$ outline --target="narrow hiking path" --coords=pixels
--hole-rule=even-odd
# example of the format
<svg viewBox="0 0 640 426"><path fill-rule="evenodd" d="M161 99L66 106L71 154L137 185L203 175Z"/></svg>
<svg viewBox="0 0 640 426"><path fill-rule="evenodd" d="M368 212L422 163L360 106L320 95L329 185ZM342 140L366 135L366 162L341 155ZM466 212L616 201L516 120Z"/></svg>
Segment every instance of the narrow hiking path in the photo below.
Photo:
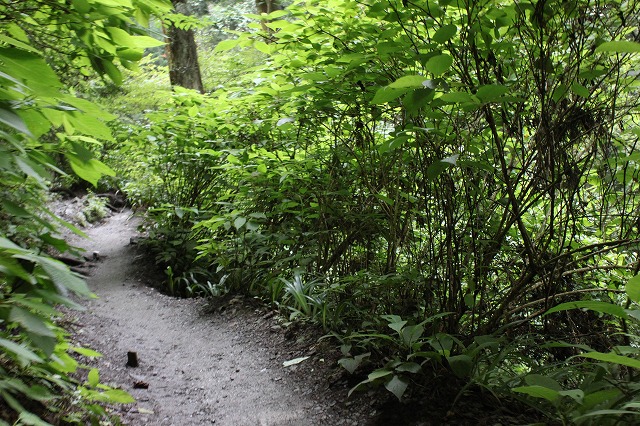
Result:
<svg viewBox="0 0 640 426"><path fill-rule="evenodd" d="M361 425L372 424L378 413L364 394L358 403L345 400L345 385L329 390L332 381L320 376L326 374L325 362L313 349L313 345L279 347L285 338L268 311L234 300L224 310L213 309L203 299L177 299L162 294L145 284L144 264L129 239L136 234L137 220L129 210L114 215L101 224L86 230L89 239L71 241L76 245L99 253L100 260L88 270L88 283L99 298L85 303L86 312L72 313L74 324L74 341L104 353L102 358L84 361L100 368L102 382L125 389L135 397L138 402L116 408L126 424L135 425ZM136 368L125 367L129 351L137 353L140 365ZM283 368L283 361L301 356L311 357L293 367Z"/></svg>

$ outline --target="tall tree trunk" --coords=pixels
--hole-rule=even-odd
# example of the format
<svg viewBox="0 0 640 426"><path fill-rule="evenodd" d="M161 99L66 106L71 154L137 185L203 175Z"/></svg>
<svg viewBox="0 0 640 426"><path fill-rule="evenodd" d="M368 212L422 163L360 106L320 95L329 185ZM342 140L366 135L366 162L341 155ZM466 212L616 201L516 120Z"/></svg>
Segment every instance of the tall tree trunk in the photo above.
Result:
<svg viewBox="0 0 640 426"><path fill-rule="evenodd" d="M166 34L169 39L166 50L169 67L170 82L172 86L176 85L204 93L200 69L198 62L197 48L193 30L183 30L170 25L166 30ZM186 0L172 0L175 12L188 15L189 12Z"/></svg>

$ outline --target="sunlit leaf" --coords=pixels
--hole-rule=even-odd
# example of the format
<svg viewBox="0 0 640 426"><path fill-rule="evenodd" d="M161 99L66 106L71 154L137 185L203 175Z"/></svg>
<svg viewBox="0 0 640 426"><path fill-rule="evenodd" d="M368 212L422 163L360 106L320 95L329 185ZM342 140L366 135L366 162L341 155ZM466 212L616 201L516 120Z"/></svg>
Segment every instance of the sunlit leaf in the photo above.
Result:
<svg viewBox="0 0 640 426"><path fill-rule="evenodd" d="M94 368L89 371L87 378L87 380L90 386L95 387L99 384L99 373L98 369Z"/></svg>
<svg viewBox="0 0 640 426"><path fill-rule="evenodd" d="M55 333L49 328L46 322L43 318L15 305L10 311L9 320L19 324L28 331L43 336L54 337Z"/></svg>
<svg viewBox="0 0 640 426"><path fill-rule="evenodd" d="M640 360L616 354L617 353L603 353L594 351L584 354L579 355L582 357L596 360L616 364L623 365L634 368L640 369Z"/></svg>
<svg viewBox="0 0 640 426"><path fill-rule="evenodd" d="M238 230L239 230L246 224L247 220L246 218L242 217L237 217L234 221L234 227Z"/></svg>
<svg viewBox="0 0 640 426"><path fill-rule="evenodd" d="M633 301L640 304L640 275L637 275L629 279L625 287L625 291L628 297Z"/></svg>
<svg viewBox="0 0 640 426"><path fill-rule="evenodd" d="M598 312L605 313L621 318L627 318L628 316L624 309L621 306L611 303L599 301L586 301L578 301L562 303L548 310L544 315L548 315L552 313L574 309L586 309Z"/></svg>
<svg viewBox="0 0 640 426"><path fill-rule="evenodd" d="M586 99L590 97L590 93L588 89L582 85L576 82L573 82L571 86L571 90L577 95Z"/></svg>
<svg viewBox="0 0 640 426"><path fill-rule="evenodd" d="M405 76L398 79L386 87L393 89L410 88L417 88L424 87L424 83L429 80L427 78L419 75L413 75L409 76Z"/></svg>
<svg viewBox="0 0 640 426"><path fill-rule="evenodd" d="M220 52L230 50L234 48L239 44L240 40L238 39L227 39L222 41L217 44L214 50L216 52Z"/></svg>
<svg viewBox="0 0 640 426"><path fill-rule="evenodd" d="M97 357L102 357L102 353L87 348L81 347L72 347L69 349L83 356L94 358Z"/></svg>
<svg viewBox="0 0 640 426"><path fill-rule="evenodd" d="M509 90L509 88L503 85L497 84L492 84L488 85L485 85L478 88L476 95L482 102L491 102L497 99L506 94Z"/></svg>
<svg viewBox="0 0 640 426"><path fill-rule="evenodd" d="M628 53L636 53L640 52L640 43L631 41L622 40L613 41L605 42L599 45L595 50L596 53L601 52Z"/></svg>
<svg viewBox="0 0 640 426"><path fill-rule="evenodd" d="M513 388L512 389L513 392L522 393L536 398L540 398L545 399L552 402L558 399L560 395L558 391L541 386L537 385L533 385L531 386L524 386Z"/></svg>
<svg viewBox="0 0 640 426"><path fill-rule="evenodd" d="M381 104L390 102L407 93L411 89L407 88L398 88L396 89L387 87L383 87L377 91L373 98L371 102L374 104Z"/></svg>
<svg viewBox="0 0 640 426"><path fill-rule="evenodd" d="M425 68L429 71L435 76L439 76L443 74L451 67L453 63L453 59L450 55L446 54L440 54L429 59L425 65Z"/></svg>
<svg viewBox="0 0 640 426"><path fill-rule="evenodd" d="M538 374L527 374L524 379L527 384L531 386L540 386L558 391L561 391L562 389L561 385L555 380L550 377L544 375Z"/></svg>
<svg viewBox="0 0 640 426"><path fill-rule="evenodd" d="M447 24L438 29L432 38L432 40L436 42L441 44L446 42L453 38L457 32L457 27L453 24Z"/></svg>
<svg viewBox="0 0 640 426"><path fill-rule="evenodd" d="M39 356L23 345L18 344L12 341L6 339L0 338L0 346L18 356L23 361L23 365L29 362L34 362L39 363L43 361Z"/></svg>

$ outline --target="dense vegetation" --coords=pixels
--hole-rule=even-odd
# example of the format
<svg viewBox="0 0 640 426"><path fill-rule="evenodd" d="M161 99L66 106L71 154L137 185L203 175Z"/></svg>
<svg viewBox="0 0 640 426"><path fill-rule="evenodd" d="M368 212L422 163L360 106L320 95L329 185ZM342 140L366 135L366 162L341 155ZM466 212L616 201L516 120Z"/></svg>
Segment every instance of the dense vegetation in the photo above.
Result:
<svg viewBox="0 0 640 426"><path fill-rule="evenodd" d="M63 225L76 232L80 231L56 218L47 208L44 202L53 179L72 180L70 172L96 185L102 175L114 175L113 170L97 160L91 152L113 137L105 122L114 118L94 104L78 96L71 83L89 77L109 76L113 81L121 80L121 72L116 65L132 68L142 56L145 47L163 44L145 34L149 16L169 10L162 2L153 0L122 1L81 1L33 0L35 1L0 1L0 340L0 424L46 425L51 423L80 424L98 424L111 416L99 403L131 402L133 398L125 392L100 383L98 371L80 364L78 355L93 357L101 355L87 348L71 346L57 306L80 309L80 305L70 297L71 293L87 297L91 294L84 281L51 255L73 251L60 237L58 231ZM132 19L135 10L137 22Z"/></svg>
<svg viewBox="0 0 640 426"><path fill-rule="evenodd" d="M139 49L159 44L149 38L124 35L142 31L126 15L147 26L146 17L165 5L161 1L140 0L123 7L106 0L62 2L42 0L23 4L46 6L19 26L3 18L2 79L2 202L3 373L7 377L0 389L6 403L18 412L16 393L47 403L28 389L42 388L40 371L67 350L62 332L50 318L50 305L64 300L52 291L55 285L86 293L86 287L42 254L45 247L66 248L53 234L53 218L37 207L48 177L70 166L80 177L105 187L124 191L133 205L147 213L148 246L166 274L166 291L181 296L245 293L275 304L293 321L311 321L324 327L345 354L340 364L350 372L367 373L357 389L378 383L400 398L419 393L420 386L449 375L461 392L484 387L500 398L520 399L554 422L588 424L634 424L640 404L637 381L640 308L638 125L638 6L635 2L547 1L300 1L268 15L244 15L254 3L213 2L190 17L170 17L175 26L195 33L205 94L169 85L167 62L161 51L150 50L138 70L131 61L143 59ZM27 30L47 24L63 46L48 46L41 32ZM118 117L105 128L100 110L72 93L91 99ZM26 368L30 378L17 387L10 378ZM24 71L28 60L48 79ZM84 17L62 22L61 10ZM65 90L53 71L74 83ZM119 63L133 71L123 72L112 64ZM56 392L67 387L47 382ZM83 19L95 13L94 26Z"/></svg>

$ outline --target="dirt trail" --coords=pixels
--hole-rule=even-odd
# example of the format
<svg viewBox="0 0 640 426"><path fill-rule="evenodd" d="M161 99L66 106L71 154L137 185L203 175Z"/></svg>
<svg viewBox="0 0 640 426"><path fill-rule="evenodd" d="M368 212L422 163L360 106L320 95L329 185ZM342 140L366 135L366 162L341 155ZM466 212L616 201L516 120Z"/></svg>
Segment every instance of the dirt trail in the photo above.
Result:
<svg viewBox="0 0 640 426"><path fill-rule="evenodd" d="M111 217L103 224L87 230L90 240L73 242L90 251L98 251L101 258L90 271L89 286L100 298L86 303L87 311L75 315L77 320L76 340L103 353L104 357L90 362L100 368L102 381L126 389L137 399L137 403L122 407L120 414L126 423L132 425L335 425L370 424L377 412L367 404L354 405L343 400L344 396L340 390L334 398L327 398L327 380L316 377L316 366L323 362L312 350L310 359L294 367L284 368L281 361L304 354L282 351L267 344L278 333L264 328L266 319L263 311L255 312L249 308L233 309L212 313L205 300L179 299L166 296L141 283L140 260L130 242L130 237L136 235L137 220L126 210ZM128 350L138 353L140 364L137 368L125 367ZM148 389L134 389L135 382L148 384ZM297 374L292 374L291 369L298 369ZM310 380L299 380L306 375Z"/></svg>

